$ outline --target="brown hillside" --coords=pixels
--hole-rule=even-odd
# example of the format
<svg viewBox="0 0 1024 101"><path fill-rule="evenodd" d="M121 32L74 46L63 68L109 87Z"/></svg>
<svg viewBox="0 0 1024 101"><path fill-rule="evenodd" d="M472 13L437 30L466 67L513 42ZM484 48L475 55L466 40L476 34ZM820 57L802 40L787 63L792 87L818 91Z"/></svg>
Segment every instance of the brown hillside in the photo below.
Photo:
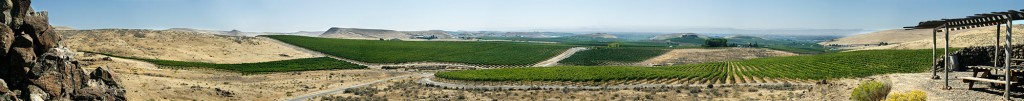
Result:
<svg viewBox="0 0 1024 101"><path fill-rule="evenodd" d="M171 60L203 62L222 63L245 63L271 61L315 57L313 55L289 48L273 41L267 38L259 37L238 37L217 35L187 31L173 30L154 30L132 29L98 29L94 30L58 30L66 38L62 41L66 46L83 51L87 51L107 53L118 55Z"/></svg>

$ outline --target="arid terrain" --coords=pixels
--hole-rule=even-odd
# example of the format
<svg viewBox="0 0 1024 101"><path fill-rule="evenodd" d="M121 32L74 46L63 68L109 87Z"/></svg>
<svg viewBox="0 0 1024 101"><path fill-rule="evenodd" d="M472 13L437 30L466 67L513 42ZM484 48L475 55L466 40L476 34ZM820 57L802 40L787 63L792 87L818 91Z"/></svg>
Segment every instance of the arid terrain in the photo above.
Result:
<svg viewBox="0 0 1024 101"><path fill-rule="evenodd" d="M844 49L852 49L856 50L869 49L925 49L932 48L932 31L929 29L918 29L912 30L894 29L892 30L888 30L862 34L836 39L833 41L819 43L819 44L826 45L836 44L841 45L855 45L850 47L844 47ZM950 31L950 39L951 47L987 46L995 44L995 26L986 26L988 27L983 27L961 30ZM1013 26L1015 32L1014 39L1022 39L1024 36L1015 33L1024 29L1024 25L1018 25ZM940 47L944 46L945 32L938 32L936 36ZM876 45L882 42L889 43L889 45L879 46ZM1005 39L1005 26L1000 30L1004 31L1001 38ZM1020 44L1020 41L1016 41L1015 44ZM1005 43L1005 41L1000 41L1000 43Z"/></svg>
<svg viewBox="0 0 1024 101"><path fill-rule="evenodd" d="M242 37L215 35L214 34L197 32L174 30L155 30L133 29L97 29L93 30L60 30L64 38L63 42L65 46L81 51L87 51L118 55L144 58L200 62L221 63L244 63L261 62L316 57L316 56L290 48L274 42L269 39L261 37Z"/></svg>
<svg viewBox="0 0 1024 101"><path fill-rule="evenodd" d="M243 74L218 70L193 68L187 69L172 69L160 68L155 65L141 61L107 57L102 55L83 53L78 55L87 66L83 68L107 68L118 73L123 85L127 92L126 97L131 101L162 100L250 100L265 101L278 100L315 92L356 85L385 78L413 74L408 72L372 70L334 70L291 72L260 74Z"/></svg>
<svg viewBox="0 0 1024 101"><path fill-rule="evenodd" d="M712 62L739 60L758 58L766 57L789 56L794 56L798 54L781 51L759 48L722 48L720 49L675 49L665 53L665 54L646 60L638 64L651 66L654 65L669 65L690 64Z"/></svg>
<svg viewBox="0 0 1024 101"><path fill-rule="evenodd" d="M995 32L996 30L995 26L987 26L989 27L984 27L969 29L964 30L952 31L949 42L951 47L959 47L982 46L991 46L996 44L995 36ZM928 49L932 48L932 40L927 36L923 36L928 38L927 39L923 39L905 42L897 44L883 46L864 48L867 49ZM1024 29L1024 25L1015 25L1013 31L1014 31L1013 40L1024 39L1024 34L1018 33ZM1005 37L1006 35L1005 30L1005 26L1000 30L1002 30L1000 44L1005 45ZM938 36L938 46L942 47L947 44L944 42L945 38L944 36ZM1024 43L1024 42L1020 41L1014 41L1014 44L1020 44Z"/></svg>

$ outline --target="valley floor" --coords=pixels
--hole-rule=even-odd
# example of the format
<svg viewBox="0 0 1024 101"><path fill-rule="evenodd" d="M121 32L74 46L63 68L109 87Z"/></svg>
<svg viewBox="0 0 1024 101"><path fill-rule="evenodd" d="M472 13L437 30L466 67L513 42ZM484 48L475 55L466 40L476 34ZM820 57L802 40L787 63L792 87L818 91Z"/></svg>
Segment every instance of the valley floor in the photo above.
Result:
<svg viewBox="0 0 1024 101"><path fill-rule="evenodd" d="M810 101L834 101L849 100L850 92L861 82L871 80L877 80L891 84L893 89L891 93L904 92L915 90L921 90L927 93L928 100L943 101L976 100L998 100L1002 99L1001 92L989 89L968 90L965 83L954 80L950 82L952 90L941 90L942 80L934 80L929 78L932 73L903 73L881 75L864 78L851 78L835 80L812 85L776 85L754 86L733 86L711 87L643 88L621 89L587 90L554 89L518 90L462 90L423 85L417 82L417 78L398 80L391 80L386 83L373 84L369 86L349 89L343 93L319 97L314 100L334 100L351 99L374 100L384 99L391 100L407 100L426 99L449 100L787 100ZM951 76L965 76L970 74L965 72L951 73ZM1013 96L1020 96L1024 93L1014 91ZM986 88L985 84L974 88ZM1015 97L1014 100L1022 100L1022 97Z"/></svg>
<svg viewBox="0 0 1024 101"><path fill-rule="evenodd" d="M79 58L86 69L106 68L117 73L122 84L127 91L126 96L130 101L165 100L201 100L224 101L265 101L278 100L336 88L348 87L387 78L413 74L409 72L370 70L329 70L256 74L243 74L219 70L194 68L182 69L173 69L159 68L155 65L141 61L115 58L99 55L93 55L79 54Z"/></svg>
<svg viewBox="0 0 1024 101"><path fill-rule="evenodd" d="M718 86L713 87L637 88L590 90L550 89L524 90L459 90L425 85L418 83L424 72L410 72L381 70L377 69L308 71L245 75L236 73L205 69L163 69L151 64L133 60L114 58L105 58L105 56L79 54L88 69L100 67L109 68L118 73L126 88L128 100L283 100L321 92L325 96L314 96L311 100L356 99L370 100L375 99L402 100L432 99L441 100L796 100L807 101L830 100L848 100L850 92L859 82L870 80L878 80L892 84L893 92L904 92L914 90L926 91L929 100L1000 100L1001 92L994 90L975 91L966 89L966 84L955 80L951 80L952 90L941 90L942 80L929 79L931 73L911 73L876 75L864 78L850 78L834 80L828 80L823 83L808 85ZM965 76L970 74L963 72L951 73L951 77ZM979 84L976 88L986 88L987 85ZM1015 96L1020 96L1024 93L1014 92ZM1022 100L1021 96L1015 98L1015 100ZM384 80L397 77L402 78ZM333 90L338 92L326 92Z"/></svg>

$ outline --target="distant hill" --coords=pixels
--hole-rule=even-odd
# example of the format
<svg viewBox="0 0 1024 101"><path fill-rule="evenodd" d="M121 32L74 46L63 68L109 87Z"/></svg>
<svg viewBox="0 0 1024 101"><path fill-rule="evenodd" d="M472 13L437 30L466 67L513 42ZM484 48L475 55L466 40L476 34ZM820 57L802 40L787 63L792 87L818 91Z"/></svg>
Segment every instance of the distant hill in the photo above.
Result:
<svg viewBox="0 0 1024 101"><path fill-rule="evenodd" d="M665 34L657 35L648 39L653 40L666 40L674 38L685 37L692 37L705 39L710 37L707 36L694 33L673 33L671 34Z"/></svg>
<svg viewBox="0 0 1024 101"><path fill-rule="evenodd" d="M549 38L560 37L568 36L572 36L576 35L572 33L558 32L513 32L493 31L455 31L453 32L448 32L455 37L514 37L535 38Z"/></svg>
<svg viewBox="0 0 1024 101"><path fill-rule="evenodd" d="M950 36L950 47L959 47L982 46L990 46L995 45L995 34L996 28L993 26L986 26L988 27L983 27L968 29L961 30L951 31ZM932 48L932 40L930 36L930 30L927 35L921 36L917 36L911 39L918 39L916 40L906 41L898 43L890 43L889 45L881 46L873 46L850 48L851 49L928 49ZM1024 35L1019 35L1018 32L1024 29L1024 25L1013 25L1013 31L1015 32L1013 36L1014 44L1024 44L1024 41L1017 41L1020 39L1024 39ZM942 32L936 40L940 41L937 46L942 47L946 44L943 42L945 40ZM892 33L888 35L897 36L908 36L903 34L916 34L914 33ZM1005 39L1006 32L1003 32L1001 38ZM878 37L885 37L887 36L881 35L872 35ZM1005 44L1005 40L1000 42L1001 44ZM1005 31L1005 25L1001 30Z"/></svg>
<svg viewBox="0 0 1024 101"><path fill-rule="evenodd" d="M891 43L900 43L918 40L929 39L931 38L932 31L929 29L916 29L912 30L896 29L886 30L855 35L841 38L819 43L819 44L824 45L830 45L834 44L839 45L845 45L868 44L878 44L882 42ZM952 35L959 34L960 31L953 31Z"/></svg>
<svg viewBox="0 0 1024 101"><path fill-rule="evenodd" d="M220 35L235 36L251 36L249 37L260 35L290 35L290 33L286 33L268 32L246 32L238 30L223 31L211 30L196 29L190 28L171 28L165 30L172 31L179 31L192 32L210 34Z"/></svg>
<svg viewBox="0 0 1024 101"><path fill-rule="evenodd" d="M404 39L423 38L427 37L444 38L454 38L446 32L441 30L419 31L400 31L381 29L374 29L352 28L348 28L332 27L319 36L322 37L334 38L353 39Z"/></svg>
<svg viewBox="0 0 1024 101"><path fill-rule="evenodd" d="M731 35L733 36L727 36L723 38L730 39L746 39L759 40L757 39L763 40L763 38L754 36L737 35L736 35Z"/></svg>
<svg viewBox="0 0 1024 101"><path fill-rule="evenodd" d="M74 28L67 26L52 26L54 30L76 30Z"/></svg>
<svg viewBox="0 0 1024 101"><path fill-rule="evenodd" d="M588 34L576 35L572 37L581 37L598 38L615 39L619 38L618 37L618 36L606 33L591 33L593 34Z"/></svg>
<svg viewBox="0 0 1024 101"><path fill-rule="evenodd" d="M440 39L446 39L453 38L452 36L448 34L448 32L441 30L430 30L428 31L399 31L401 32L410 35L414 36L419 36L426 37L433 36Z"/></svg>

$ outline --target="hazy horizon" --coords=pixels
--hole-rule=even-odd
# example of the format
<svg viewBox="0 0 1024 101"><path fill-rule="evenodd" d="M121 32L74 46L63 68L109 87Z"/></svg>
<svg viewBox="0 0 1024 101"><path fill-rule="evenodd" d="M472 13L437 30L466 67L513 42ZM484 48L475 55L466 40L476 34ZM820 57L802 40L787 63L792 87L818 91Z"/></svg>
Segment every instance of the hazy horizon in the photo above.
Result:
<svg viewBox="0 0 1024 101"><path fill-rule="evenodd" d="M57 1L34 1L35 9L40 11L45 10L50 12L50 22L55 25L68 26L79 29L118 28L146 29L189 28L216 30L230 30L234 29L252 32L276 32L321 31L331 27L384 29L401 30L534 31L599 32L700 32L693 29L779 30L796 29L834 30L850 30L873 31L911 26L921 21L945 18L955 18L973 14L1016 9L1013 4L1022 4L1024 1L967 1L949 0L929 1L919 0L897 1L870 0L864 1L817 1L803 0L781 1L711 1L707 0L687 1L626 1L604 0L514 1L473 1L453 0L431 1L399 0L375 1L337 1L319 0L287 1L265 0L167 0L145 1L132 0L82 1L56 0Z"/></svg>

